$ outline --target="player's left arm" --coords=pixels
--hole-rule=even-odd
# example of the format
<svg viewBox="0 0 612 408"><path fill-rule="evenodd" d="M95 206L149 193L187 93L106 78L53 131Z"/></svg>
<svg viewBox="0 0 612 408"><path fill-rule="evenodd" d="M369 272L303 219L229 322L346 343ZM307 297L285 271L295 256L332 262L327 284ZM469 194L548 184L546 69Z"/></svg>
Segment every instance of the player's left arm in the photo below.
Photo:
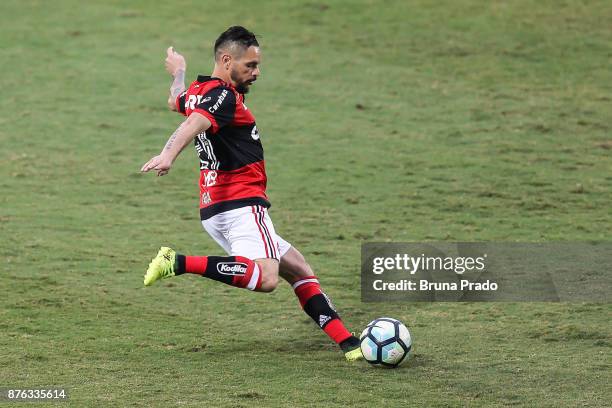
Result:
<svg viewBox="0 0 612 408"><path fill-rule="evenodd" d="M183 56L175 51L172 46L167 48L167 56L165 60L165 67L168 73L173 77L173 81L170 87L169 95L167 103L170 110L177 111L177 98L186 90L185 84L186 62Z"/></svg>
<svg viewBox="0 0 612 408"><path fill-rule="evenodd" d="M196 135L207 130L212 125L209 119L198 113L193 113L182 123L170 137L160 154L152 158L141 167L141 172L148 172L151 170L156 170L158 176L162 176L168 173L174 162L184 147L192 141Z"/></svg>

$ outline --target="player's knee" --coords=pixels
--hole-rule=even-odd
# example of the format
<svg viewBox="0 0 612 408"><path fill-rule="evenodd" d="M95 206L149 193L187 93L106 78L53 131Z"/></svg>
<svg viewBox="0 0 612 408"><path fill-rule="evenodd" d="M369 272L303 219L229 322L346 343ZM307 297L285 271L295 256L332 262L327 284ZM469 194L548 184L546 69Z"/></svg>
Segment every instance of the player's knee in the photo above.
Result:
<svg viewBox="0 0 612 408"><path fill-rule="evenodd" d="M278 285L278 274L269 274L265 275L265 273L263 277L262 275L262 280L260 288L261 293L262 292L272 292Z"/></svg>
<svg viewBox="0 0 612 408"><path fill-rule="evenodd" d="M262 292L272 292L276 288L278 284L279 266L278 261L266 259L262 261L257 261L262 275L261 279L261 283L258 290Z"/></svg>

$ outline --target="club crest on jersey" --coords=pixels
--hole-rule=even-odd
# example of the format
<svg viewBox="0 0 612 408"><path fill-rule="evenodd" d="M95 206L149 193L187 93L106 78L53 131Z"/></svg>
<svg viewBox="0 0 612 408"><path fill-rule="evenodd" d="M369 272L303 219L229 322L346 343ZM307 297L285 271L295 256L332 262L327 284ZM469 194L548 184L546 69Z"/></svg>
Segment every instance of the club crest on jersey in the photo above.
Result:
<svg viewBox="0 0 612 408"><path fill-rule="evenodd" d="M245 275L247 270L247 266L245 263L237 262L221 262L217 264L217 270L220 274L236 276L236 275L241 276Z"/></svg>

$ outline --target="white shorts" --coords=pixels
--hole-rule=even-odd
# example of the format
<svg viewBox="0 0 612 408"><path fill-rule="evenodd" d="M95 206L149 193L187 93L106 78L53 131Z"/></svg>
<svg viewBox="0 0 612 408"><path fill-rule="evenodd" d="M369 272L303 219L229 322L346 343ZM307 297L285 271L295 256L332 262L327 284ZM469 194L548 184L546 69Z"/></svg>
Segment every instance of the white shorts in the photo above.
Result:
<svg viewBox="0 0 612 408"><path fill-rule="evenodd" d="M251 259L273 258L278 260L292 247L289 243L276 234L275 230L266 208L261 206L247 206L217 214L208 219L202 221L203 227L214 240L231 256L242 256Z"/></svg>

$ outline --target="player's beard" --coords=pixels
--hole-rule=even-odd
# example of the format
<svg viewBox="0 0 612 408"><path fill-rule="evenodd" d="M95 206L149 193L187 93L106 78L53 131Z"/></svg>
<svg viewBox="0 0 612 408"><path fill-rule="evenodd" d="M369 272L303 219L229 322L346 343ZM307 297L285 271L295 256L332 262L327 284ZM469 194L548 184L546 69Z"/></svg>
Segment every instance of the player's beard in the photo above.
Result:
<svg viewBox="0 0 612 408"><path fill-rule="evenodd" d="M239 93L244 94L248 93L249 92L249 88L247 83L239 83L238 85L237 83L236 89Z"/></svg>
<svg viewBox="0 0 612 408"><path fill-rule="evenodd" d="M235 71L232 70L230 74L231 79L237 84L235 88L239 93L244 94L248 93L250 84L246 82L239 81L238 76Z"/></svg>

